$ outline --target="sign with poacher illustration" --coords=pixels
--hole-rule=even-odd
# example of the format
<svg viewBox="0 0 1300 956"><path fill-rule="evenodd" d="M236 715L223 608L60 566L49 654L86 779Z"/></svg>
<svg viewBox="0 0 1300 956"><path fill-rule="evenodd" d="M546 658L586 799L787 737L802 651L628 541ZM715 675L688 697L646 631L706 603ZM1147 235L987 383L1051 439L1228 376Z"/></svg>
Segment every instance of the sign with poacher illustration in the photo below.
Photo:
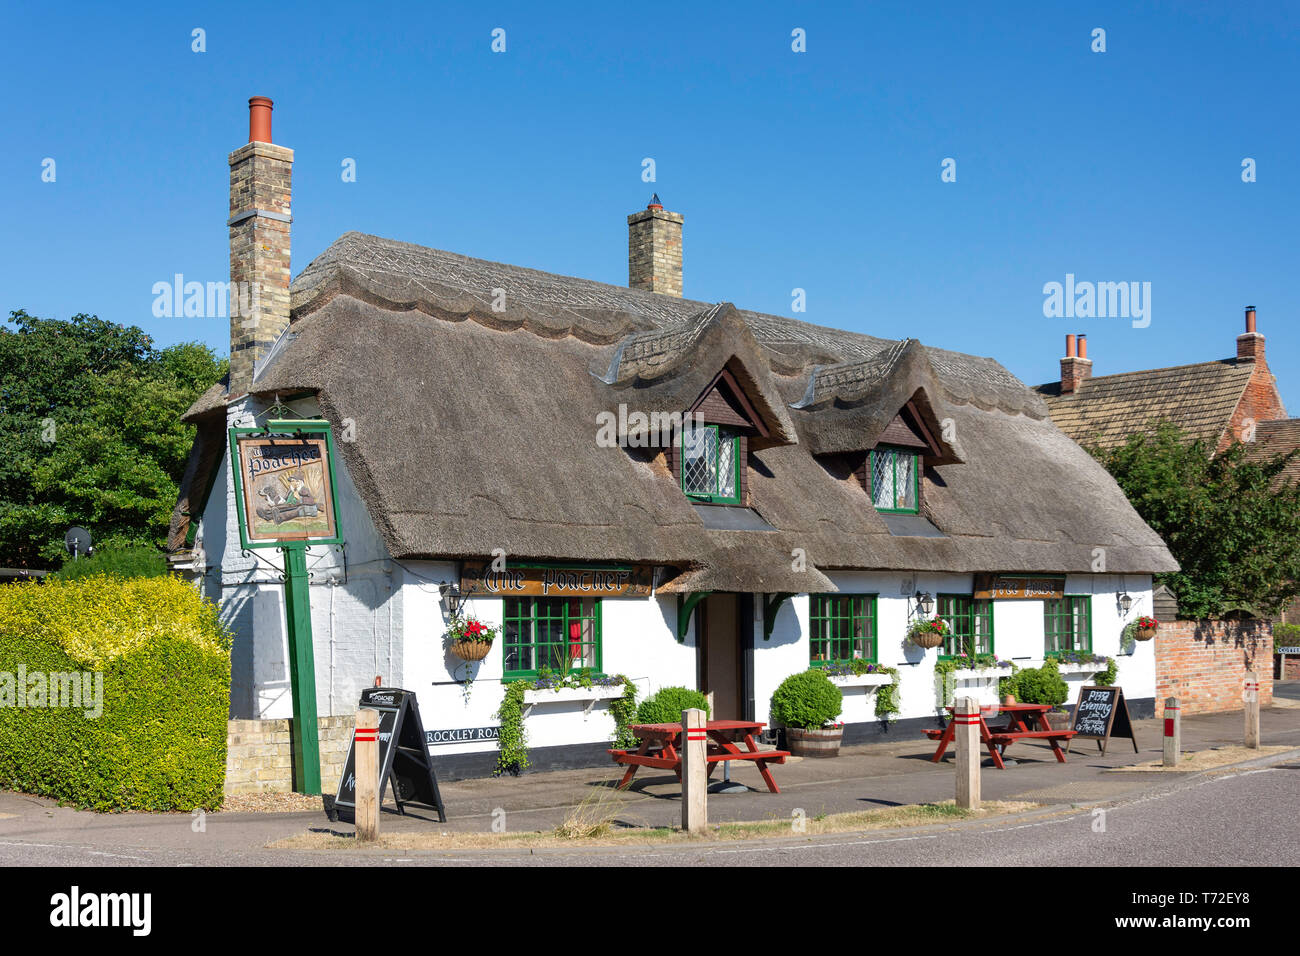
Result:
<svg viewBox="0 0 1300 956"><path fill-rule="evenodd" d="M274 422L266 429L233 429L231 434L241 535L246 547L272 546L288 542L335 543L339 541L330 435L325 422Z"/></svg>

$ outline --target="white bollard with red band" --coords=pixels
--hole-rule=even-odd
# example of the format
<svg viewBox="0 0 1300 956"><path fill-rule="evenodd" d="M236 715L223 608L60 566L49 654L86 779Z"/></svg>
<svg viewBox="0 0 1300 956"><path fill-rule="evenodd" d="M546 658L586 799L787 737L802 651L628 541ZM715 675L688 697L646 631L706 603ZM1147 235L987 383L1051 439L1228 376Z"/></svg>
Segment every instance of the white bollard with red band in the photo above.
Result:
<svg viewBox="0 0 1300 956"><path fill-rule="evenodd" d="M360 842L372 842L377 840L379 835L379 746L378 741L379 711L369 708L361 708L356 713L356 725L354 735L354 753L356 780L355 813L356 839Z"/></svg>
<svg viewBox="0 0 1300 956"><path fill-rule="evenodd" d="M682 791L682 829L692 832L703 832L707 827L707 761L708 739L706 726L707 714L701 709L687 709L682 712L682 758L681 769Z"/></svg>
<svg viewBox="0 0 1300 956"><path fill-rule="evenodd" d="M1247 669L1243 686L1244 722L1244 746L1249 749L1258 749L1260 745L1260 716L1259 681L1255 673Z"/></svg>
<svg viewBox="0 0 1300 956"><path fill-rule="evenodd" d="M980 709L974 698L962 697L955 702L953 720L955 724L954 739L956 750L956 803L959 808L978 809L981 801L980 780L981 767L980 762Z"/></svg>
<svg viewBox="0 0 1300 956"><path fill-rule="evenodd" d="M1164 710L1163 767L1173 767L1178 764L1181 754L1181 727L1180 708L1177 697L1166 698Z"/></svg>

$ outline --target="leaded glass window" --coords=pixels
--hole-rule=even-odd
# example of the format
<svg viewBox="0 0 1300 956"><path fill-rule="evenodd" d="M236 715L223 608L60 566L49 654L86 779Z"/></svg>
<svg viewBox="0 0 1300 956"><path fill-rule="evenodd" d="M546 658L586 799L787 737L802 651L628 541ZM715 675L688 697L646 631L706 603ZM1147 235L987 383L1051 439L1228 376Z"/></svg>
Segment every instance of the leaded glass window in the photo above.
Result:
<svg viewBox="0 0 1300 956"><path fill-rule="evenodd" d="M685 427L682 434L681 474L683 491L691 497L709 501L739 503L740 466L739 455L740 437L734 431L715 425Z"/></svg>
<svg viewBox="0 0 1300 956"><path fill-rule="evenodd" d="M873 503L878 510L890 512L916 513L919 509L919 465L917 453L909 450L882 446L870 452Z"/></svg>

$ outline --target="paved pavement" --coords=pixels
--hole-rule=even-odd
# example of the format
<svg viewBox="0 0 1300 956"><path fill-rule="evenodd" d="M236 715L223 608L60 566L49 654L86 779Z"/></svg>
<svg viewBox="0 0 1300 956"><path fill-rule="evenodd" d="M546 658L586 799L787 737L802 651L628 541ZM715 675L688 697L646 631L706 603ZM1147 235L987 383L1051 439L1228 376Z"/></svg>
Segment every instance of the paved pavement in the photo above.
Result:
<svg viewBox="0 0 1300 956"><path fill-rule="evenodd" d="M1217 777L1105 772L1159 756L1161 739L1158 721L1137 721L1138 755L1127 740L1112 740L1104 757L1091 740L1077 741L1067 764L1058 764L1045 744L1018 744L1008 753L1018 761L1003 772L992 768L987 758L981 784L985 800L1030 800L1052 806L1058 815L1032 823L976 824L926 833L918 830L860 838L824 839L823 854L782 848L787 855L803 853L819 864L851 863L870 845L872 862L952 862L947 850L954 832L967 834L953 848L980 862L1047 861L1035 836L1002 841L997 852L980 842L979 832L1030 834L1053 832L1060 840L1072 825L1091 836L1092 816L1076 808L1098 804L1135 809L1159 792L1161 808L1118 810L1118 819L1144 820L1143 813L1167 812L1180 827L1215 827L1210 859L1196 853L1197 861L1250 863L1285 856L1300 862L1300 840L1288 839L1287 820L1275 820L1267 807L1262 813L1200 814L1202 801L1231 800L1232 788L1282 790L1296 776L1285 768L1259 775L1261 781L1237 784ZM357 862L383 863L394 851L289 851L264 849L267 843L309 831L351 833L351 826L328 823L323 813L211 813L199 819L189 814L98 814L57 807L46 799L0 792L0 865L345 865ZM788 819L797 809L809 816L952 798L954 785L951 757L937 765L928 761L935 744L911 737L895 742L846 749L836 760L799 760L773 769L783 792L767 794L753 766L736 766L732 777L759 790L736 795L713 795L709 802L710 821ZM450 820L444 825L422 809L404 817L386 811L380 827L386 834L431 829L484 832L503 816L508 831L548 830L563 820L581 800L602 797L616 801L616 819L624 825L676 825L680 822L680 789L674 776L643 771L626 794L608 790L620 774L611 768L460 781L443 785ZM1241 742L1242 714L1238 712L1183 718L1183 744L1188 751ZM1300 708L1274 707L1262 712L1262 743L1300 748ZM635 851L634 863L697 861L701 848ZM461 862L520 862L517 854L456 854ZM757 862L778 859L741 854L734 844L710 862ZM528 856L526 862L577 861L573 852ZM588 851L581 859L614 864L622 861L608 851ZM1109 843L1118 854L1137 855L1141 840ZM446 854L405 854L415 863L450 862ZM1075 848L1094 853L1105 841L1089 841ZM924 846L944 846L931 861Z"/></svg>
<svg viewBox="0 0 1300 956"><path fill-rule="evenodd" d="M1292 700L1300 700L1300 680L1290 680L1288 681L1275 681L1273 685L1273 692L1276 697L1280 697Z"/></svg>

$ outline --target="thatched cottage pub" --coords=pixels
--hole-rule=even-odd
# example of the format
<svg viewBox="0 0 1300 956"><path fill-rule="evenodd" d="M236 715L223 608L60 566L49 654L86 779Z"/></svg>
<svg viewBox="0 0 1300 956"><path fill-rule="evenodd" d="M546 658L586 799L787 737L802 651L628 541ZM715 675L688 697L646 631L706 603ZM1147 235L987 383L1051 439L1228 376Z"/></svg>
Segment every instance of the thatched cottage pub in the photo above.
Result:
<svg viewBox="0 0 1300 956"><path fill-rule="evenodd" d="M890 725L875 715L880 674L841 675L847 742L932 725L940 701L935 665L969 647L1027 667L1067 649L1115 657L1134 716L1153 707L1154 667L1149 644L1120 649L1124 625L1151 609L1151 575L1177 566L1107 474L1052 422L1042 398L994 361L907 339L880 338L683 297L683 218L655 202L629 217L628 288L470 258L360 233L345 233L289 282L290 150L271 142L269 100L253 99L251 141L231 154L231 278L262 290L256 315L232 317L231 374L186 413L198 432L172 528L173 563L197 578L236 632L232 718L290 717L294 690L313 697L318 716L350 715L374 678L417 692L432 752L447 775L490 773L496 761L495 727L506 684L549 666L631 678L641 695L678 684L712 693L716 715L768 721L769 696L783 678L809 667L862 660L897 669L899 711ZM286 492L259 486L254 509L266 522L335 508L338 522L306 550L304 568L287 567L290 552L255 547L231 441L319 420L329 439L329 476L311 456L287 464ZM608 762L610 688L530 694L525 719L534 767ZM485 659L468 663L447 652L443 639L452 611L471 614L501 632ZM904 640L909 621L937 615L949 622L952 636L929 651ZM998 672L957 671L958 689L993 701ZM310 622L310 655L290 640L285 615ZM285 575L311 582L286 608ZM1078 683L1100 668L1083 663L1061 668Z"/></svg>

